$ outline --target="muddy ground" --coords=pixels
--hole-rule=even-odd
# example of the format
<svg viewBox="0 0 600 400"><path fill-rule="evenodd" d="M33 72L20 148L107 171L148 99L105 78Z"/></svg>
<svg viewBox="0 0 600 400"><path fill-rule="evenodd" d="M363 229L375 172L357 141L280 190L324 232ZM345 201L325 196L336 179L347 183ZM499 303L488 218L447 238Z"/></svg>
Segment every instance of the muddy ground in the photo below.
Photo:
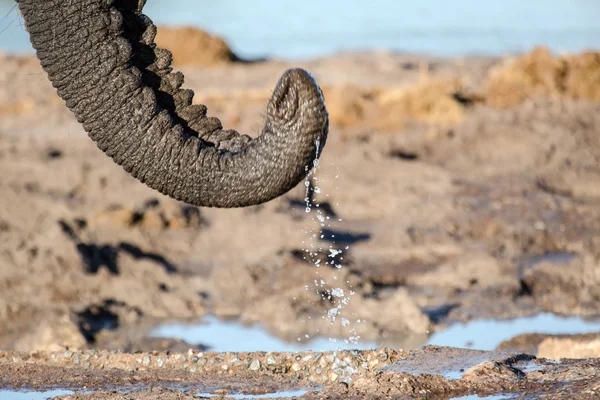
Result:
<svg viewBox="0 0 600 400"><path fill-rule="evenodd" d="M557 57L540 48L530 54L509 58L468 57L451 59L380 52L338 55L294 64L282 61L242 62L225 50L225 60L180 63L187 85L224 125L254 136L259 131L266 99L284 68L301 65L311 71L323 88L333 126L316 174L310 180L311 213L306 213L306 187L302 184L287 195L262 206L231 210L199 209L169 199L137 182L101 153L57 97L35 58L0 56L0 349L22 352L80 350L165 351L185 353L192 346L181 341L146 337L148 329L165 320L196 320L207 314L259 323L275 335L290 340L318 335L376 341L408 333L426 335L456 322L484 318L512 318L544 311L592 318L600 315L600 56L596 53ZM34 353L24 358L7 352L0 360L0 368L12 372L0 385L29 385L66 378L75 371L88 379L88 372L52 364L49 353ZM558 359L562 357L600 357L598 338L594 337L524 337L502 345L505 349ZM367 392L380 395L407 394L396 373L387 371L363 375L366 387L376 381L389 392ZM516 381L497 390L548 390L559 375L541 373L531 384L508 366ZM598 370L597 361L587 360L553 365L557 372L591 379ZM481 390L483 381L497 379L482 367L473 386L439 381L444 394ZM184 368L142 376L141 387L154 377L160 382L190 377ZM139 392L135 398L186 398L186 394L165 387L162 394ZM105 369L92 375L122 385L123 373ZM340 386L327 386L315 396L342 396ZM342 391L345 396L363 397L355 380ZM592 383L568 388L579 394L599 392ZM434 387L416 378L414 391L424 395ZM117 353L131 361L145 356ZM586 350L572 353L583 342ZM244 382L244 374L231 379ZM108 392L103 398L120 398Z"/></svg>
<svg viewBox="0 0 600 400"><path fill-rule="evenodd" d="M246 395L255 396L288 392L302 392L301 399L366 399L389 398L401 399L420 398L445 400L470 394L483 396L500 393L507 398L527 398L552 399L563 398L594 399L600 395L600 360L566 360L562 362L550 361L523 354L503 352L490 352L429 346L421 350L409 352L384 349L373 351L345 351L334 353L199 353L170 354L155 352L151 354L127 354L119 352L97 351L48 353L44 352L24 353L6 352L0 354L0 385L10 385L31 390L52 388L60 381L60 388L72 388L82 392L58 397L64 399L192 399L199 395L221 397Z"/></svg>

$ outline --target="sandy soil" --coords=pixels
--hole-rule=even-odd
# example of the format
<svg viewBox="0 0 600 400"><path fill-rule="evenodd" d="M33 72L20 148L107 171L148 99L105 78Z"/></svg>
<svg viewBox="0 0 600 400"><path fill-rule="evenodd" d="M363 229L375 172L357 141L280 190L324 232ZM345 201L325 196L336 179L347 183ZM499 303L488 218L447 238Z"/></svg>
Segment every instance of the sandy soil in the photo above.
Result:
<svg viewBox="0 0 600 400"><path fill-rule="evenodd" d="M375 340L409 332L422 334L475 318L509 318L544 311L589 317L600 315L600 102L600 57L595 53L560 58L541 50L514 59L476 58L441 59L433 57L383 53L345 54L293 64L281 61L237 62L231 53L213 66L182 64L186 84L224 125L252 135L258 132L266 98L283 69L300 64L311 71L323 88L333 124L316 176L313 211L305 213L305 185L266 205L236 210L200 209L172 201L131 178L97 149L56 95L35 59L0 56L0 348L28 352L96 349L186 351L190 344L144 337L150 327L163 320L194 320L208 313L261 324L280 337L291 339L317 334ZM11 365L9 354L2 359L2 368L17 368L23 375L63 373L29 363ZM333 321L323 316L343 300L332 295L337 287L353 295ZM384 372L364 377L405 394L402 384ZM565 363L565 368L587 376L589 364ZM343 393L361 398L363 389L352 384ZM158 398L185 398L183 393L165 391ZM322 233L316 210L326 219ZM152 398L157 395L144 392L135 398ZM548 256L557 253L570 254L556 259ZM579 392L599 389L583 385ZM343 251L332 258L330 249Z"/></svg>

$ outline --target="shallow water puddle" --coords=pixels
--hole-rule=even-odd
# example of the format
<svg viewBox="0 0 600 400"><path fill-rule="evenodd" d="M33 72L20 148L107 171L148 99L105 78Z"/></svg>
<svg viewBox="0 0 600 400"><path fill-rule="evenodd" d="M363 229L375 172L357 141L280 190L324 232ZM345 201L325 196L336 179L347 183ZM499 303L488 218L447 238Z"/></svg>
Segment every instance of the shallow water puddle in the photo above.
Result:
<svg viewBox="0 0 600 400"><path fill-rule="evenodd" d="M292 390L290 391L284 391L265 394L256 395L242 394L230 394L224 395L228 398L237 399L260 399L283 398L288 398L299 397L305 395L309 390ZM219 398L223 396L219 394L201 393L196 394L201 398Z"/></svg>
<svg viewBox="0 0 600 400"><path fill-rule="evenodd" d="M477 400L481 399L492 400L509 400L515 398L506 396L498 395L487 396L481 397L477 395L468 395L466 396L458 397L450 399L451 400Z"/></svg>
<svg viewBox="0 0 600 400"><path fill-rule="evenodd" d="M6 390L0 390L0 399L5 400L41 400L50 399L59 396L73 395L75 392L71 390L66 390L62 389L43 391L28 391Z"/></svg>
<svg viewBox="0 0 600 400"><path fill-rule="evenodd" d="M208 346L210 351L225 352L246 352L261 351L292 352L313 350L318 351L331 351L347 349L372 349L384 347L409 350L421 348L424 344L489 350L493 350L502 342L524 333L561 334L578 334L600 332L600 321L587 321L577 317L562 317L549 313L543 313L535 316L503 321L493 320L480 320L462 324L456 324L441 332L437 332L430 336L409 334L378 341L350 343L342 339L315 338L307 342L290 342L277 338L258 325L245 326L235 321L223 321L213 316L205 317L202 323L194 324L173 323L159 326L150 332L149 336L156 337L177 338L192 344L202 344Z"/></svg>
<svg viewBox="0 0 600 400"><path fill-rule="evenodd" d="M348 343L342 339L335 340L319 337L306 342L291 342L280 339L270 334L264 329L258 325L246 326L234 321L223 321L213 316L205 317L201 324L182 324L178 323L162 325L151 331L148 336L155 337L177 338L192 344L200 344L208 346L210 351L225 352L244 352L267 351L281 352L316 351L333 351L343 349L372 349L385 346L386 342L370 342ZM406 335L406 341L395 337L395 344L408 344L416 342L412 335ZM410 348L416 348L425 343L417 340L418 346L411 345Z"/></svg>
<svg viewBox="0 0 600 400"><path fill-rule="evenodd" d="M0 400L42 400L51 399L55 397L71 395L77 393L73 390L59 389L42 391L0 390ZM237 399L258 399L285 398L301 397L310 391L306 390L290 390L288 391L284 391L262 394L247 394L237 393L224 395L228 398ZM198 392L194 395L200 398L222 398L224 394L214 394L206 392ZM123 390L122 393L130 392L130 390Z"/></svg>
<svg viewBox="0 0 600 400"><path fill-rule="evenodd" d="M481 350L493 350L502 342L522 334L529 333L556 334L579 334L600 332L600 321L586 321L578 317L562 317L549 313L542 313L535 316L503 321L493 320L478 320L463 324L456 324L443 331L434 333L429 339L428 344L434 345L458 347L466 347Z"/></svg>

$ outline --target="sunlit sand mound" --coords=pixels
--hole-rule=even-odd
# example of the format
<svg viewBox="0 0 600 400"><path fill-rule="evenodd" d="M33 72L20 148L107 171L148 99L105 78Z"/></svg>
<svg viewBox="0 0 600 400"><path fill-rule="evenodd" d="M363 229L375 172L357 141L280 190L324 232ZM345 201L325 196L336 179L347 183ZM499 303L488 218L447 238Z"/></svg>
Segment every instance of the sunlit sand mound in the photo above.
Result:
<svg viewBox="0 0 600 400"><path fill-rule="evenodd" d="M342 126L369 125L382 130L392 130L412 121L417 121L433 125L447 126L459 123L464 119L467 107L477 101L476 97L465 93L463 83L457 79L438 79L434 80L425 80L409 86L402 86L378 89L363 89L349 85L341 87L324 88L324 92L331 120L335 124Z"/></svg>
<svg viewBox="0 0 600 400"><path fill-rule="evenodd" d="M445 80L444 79L421 82L416 85L406 88L393 88L382 92L377 98L380 115L377 124L384 128L397 125L396 120L415 120L434 125L451 125L459 123L464 119L466 107L475 101L462 95L463 85L459 79Z"/></svg>
<svg viewBox="0 0 600 400"><path fill-rule="evenodd" d="M600 100L600 52L585 52L577 55L557 56L552 55L548 49L541 47L514 59L508 60L490 72L485 88L487 102L490 106L505 108L520 104L527 98L533 96L565 96L578 99Z"/></svg>
<svg viewBox="0 0 600 400"><path fill-rule="evenodd" d="M158 28L158 33L155 40L158 46L169 49L173 55L174 63L181 65L189 65L210 66L222 64L239 60L223 39L217 36L213 36L202 30L190 27L163 27Z"/></svg>

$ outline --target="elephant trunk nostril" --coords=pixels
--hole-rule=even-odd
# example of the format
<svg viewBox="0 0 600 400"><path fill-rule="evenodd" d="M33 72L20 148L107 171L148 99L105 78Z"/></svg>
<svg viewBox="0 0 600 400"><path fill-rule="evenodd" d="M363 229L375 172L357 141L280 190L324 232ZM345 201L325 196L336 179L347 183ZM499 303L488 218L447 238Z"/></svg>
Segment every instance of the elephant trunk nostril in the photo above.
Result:
<svg viewBox="0 0 600 400"><path fill-rule="evenodd" d="M300 69L290 69L285 72L280 79L275 87L273 94L268 104L267 111L269 117L283 125L298 123L298 119L309 117L310 111L313 107L315 103L323 103L322 93L314 79L307 71Z"/></svg>

